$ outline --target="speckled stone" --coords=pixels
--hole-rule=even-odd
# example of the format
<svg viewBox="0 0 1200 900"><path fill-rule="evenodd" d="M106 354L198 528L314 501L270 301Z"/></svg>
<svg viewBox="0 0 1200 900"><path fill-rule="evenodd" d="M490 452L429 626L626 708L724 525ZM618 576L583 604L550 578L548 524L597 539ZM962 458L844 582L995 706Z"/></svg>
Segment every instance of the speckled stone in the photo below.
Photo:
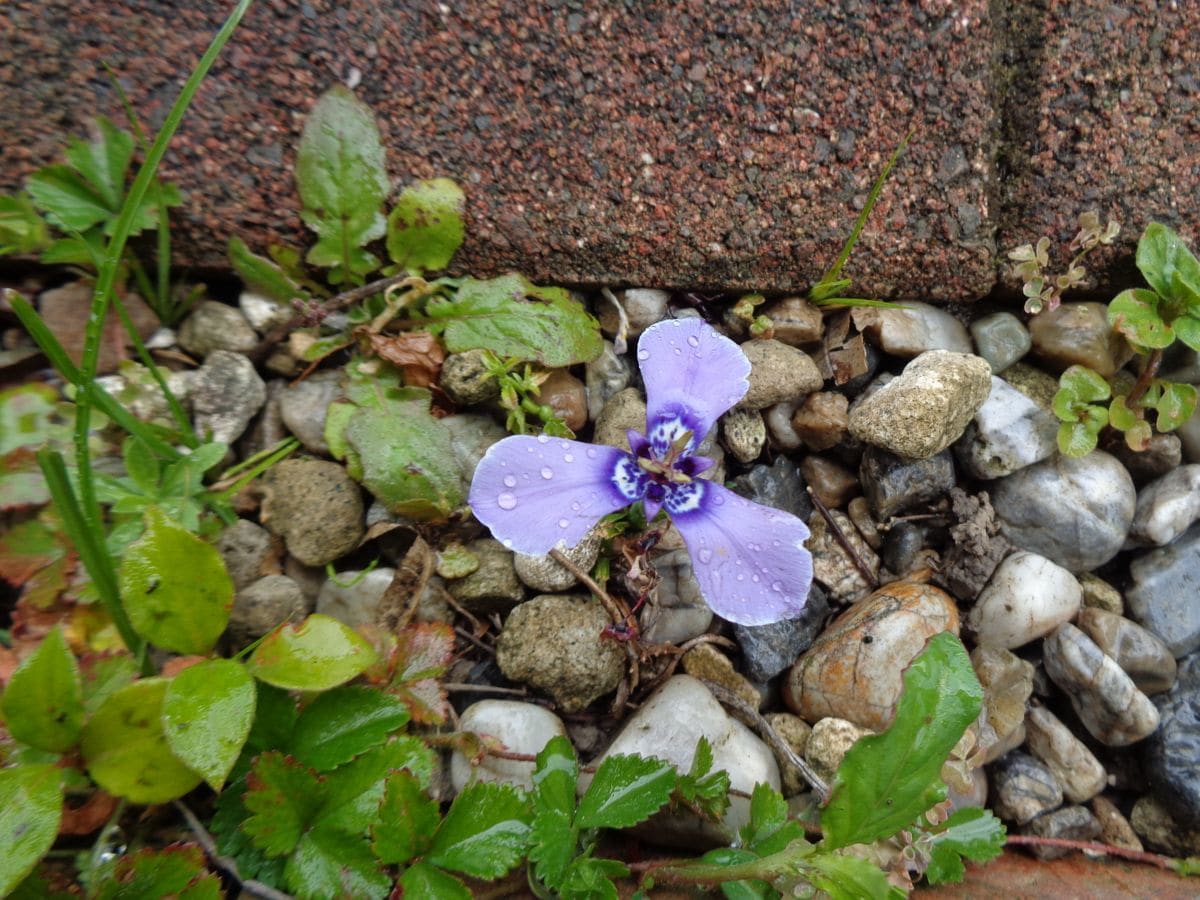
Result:
<svg viewBox="0 0 1200 900"><path fill-rule="evenodd" d="M819 777L830 783L846 754L857 741L874 733L872 729L864 728L852 722L835 717L825 717L817 721L813 726L806 742L804 757Z"/></svg>
<svg viewBox="0 0 1200 900"><path fill-rule="evenodd" d="M1106 581L1093 573L1081 573L1078 578L1082 591L1082 603L1085 608L1094 608L1119 615L1124 615L1124 603L1121 593L1114 587Z"/></svg>
<svg viewBox="0 0 1200 900"><path fill-rule="evenodd" d="M793 664L800 654L809 647L820 632L830 611L825 593L819 585L813 584L810 589L804 609L799 617L761 626L734 625L733 629L742 653L742 666L747 676L754 682L766 682Z"/></svg>
<svg viewBox="0 0 1200 900"><path fill-rule="evenodd" d="M1090 802L1091 811L1101 825L1100 842L1113 846L1121 847L1139 852L1143 850L1143 846L1131 824L1114 803L1103 796L1096 796Z"/></svg>
<svg viewBox="0 0 1200 900"><path fill-rule="evenodd" d="M872 5L851 8L832 0L780 10L748 2L680 11L665 0L607 8L506 3L472 8L355 0L341 6L255 3L202 87L168 153L163 175L182 184L186 204L172 214L177 260L181 266L225 266L225 238L237 232L260 254L272 243L305 244L291 168L305 113L328 83L361 73L359 95L380 118L390 174L401 179L451 176L466 189L466 242L454 260L456 271L482 276L516 270L539 282L803 290L818 280L852 227L856 206L915 118L924 137L907 147L851 260L855 291L862 296L979 297L996 279L987 212L993 207L995 107L980 80L960 74L989 72L998 38L985 0L880 17ZM3 32L11 37L0 57L0 120L13 125L0 152L0 192L14 192L35 166L57 159L67 136L81 136L93 114L124 122L118 94L96 71L96 58L114 66L148 127L157 127L188 68L230 10L223 2L174 6L22 0L4 5Z"/></svg>
<svg viewBox="0 0 1200 900"><path fill-rule="evenodd" d="M743 676L736 672L731 661L711 644L705 643L692 648L683 656L682 665L685 673L701 680L717 683L739 697L752 708L758 708L763 698L755 687Z"/></svg>
<svg viewBox="0 0 1200 900"><path fill-rule="evenodd" d="M1080 806L1067 806L1035 818L1029 825L1025 832L1040 837L1081 841L1094 841L1101 833L1101 825L1087 808ZM1041 845L1035 845L1030 848L1036 857L1043 860L1057 859L1073 852L1070 848Z"/></svg>
<svg viewBox="0 0 1200 900"><path fill-rule="evenodd" d="M1169 690L1176 680L1177 664L1169 649L1157 636L1126 618L1095 608L1081 610L1076 620L1077 627L1091 638L1103 652L1115 660L1143 693L1153 695Z"/></svg>
<svg viewBox="0 0 1200 900"><path fill-rule="evenodd" d="M279 574L279 560L270 533L260 526L246 519L239 518L222 532L215 542L215 546L221 554L228 572L236 589L241 589L262 577L272 574Z"/></svg>
<svg viewBox="0 0 1200 900"><path fill-rule="evenodd" d="M812 555L814 580L825 587L833 602L850 603L859 601L870 592L871 587L858 567L820 514L814 514L808 519L811 535L806 544ZM851 521L844 513L833 509L831 515L848 543L853 547L859 561L874 576L879 576L880 558L861 537Z"/></svg>
<svg viewBox="0 0 1200 900"><path fill-rule="evenodd" d="M439 386L453 402L462 406L468 406L482 403L499 398L500 392L499 385L495 378L491 377L484 362L486 351L479 349L472 349L457 353L449 354L443 362L439 375Z"/></svg>
<svg viewBox="0 0 1200 900"><path fill-rule="evenodd" d="M991 762L1022 743L1025 733L1026 706L1033 689L1034 668L1031 664L1007 650L995 647L977 647L971 652L970 659L984 692L983 719L978 741L985 753L984 762Z"/></svg>
<svg viewBox="0 0 1200 900"><path fill-rule="evenodd" d="M611 621L598 601L584 597L548 594L539 596L514 608L506 620L496 643L496 661L506 677L549 693L563 713L577 712L616 688L625 670L625 654L618 643L604 638L601 632Z"/></svg>
<svg viewBox="0 0 1200 900"><path fill-rule="evenodd" d="M1048 768L1035 758L1025 753L1015 752L1007 755L993 766L990 772L992 804L993 811L1001 818L1022 825L1060 806L1063 800L1061 787Z"/></svg>
<svg viewBox="0 0 1200 900"><path fill-rule="evenodd" d="M354 548L364 532L364 510L360 488L340 465L323 460L289 459L278 463L269 469L263 479L265 492L262 508L262 520L271 531L283 537L289 553L305 565L318 566L334 561Z"/></svg>
<svg viewBox="0 0 1200 900"><path fill-rule="evenodd" d="M1034 706L1029 709L1026 719L1026 742L1030 752L1049 768L1063 789L1065 798L1074 803L1083 803L1098 794L1106 786L1107 774L1104 768L1083 742L1078 739L1056 716L1043 706Z"/></svg>
<svg viewBox="0 0 1200 900"><path fill-rule="evenodd" d="M1144 796L1136 801L1130 814L1130 824L1150 849L1180 857L1200 855L1200 827L1188 828L1181 825L1171 814L1164 804L1153 796Z"/></svg>
<svg viewBox="0 0 1200 900"><path fill-rule="evenodd" d="M733 457L742 463L750 463L759 457L766 443L767 431L761 412L739 408L728 411L721 419L721 430L724 446Z"/></svg>
<svg viewBox="0 0 1200 900"><path fill-rule="evenodd" d="M794 665L785 682L784 697L789 708L811 723L825 716L841 717L869 729L882 730L890 721L901 690L903 670L923 648L929 636L946 631L958 633L958 611L952 597L930 585L898 582L885 586L840 616Z"/></svg>
<svg viewBox="0 0 1200 900"><path fill-rule="evenodd" d="M1111 658L1104 654L1088 636L1071 624L1062 624L1045 640L1043 646L1043 662L1048 675L1068 697L1074 709L1091 735L1108 746L1125 746L1143 739L1153 732L1159 724L1159 715L1153 704Z"/></svg>
<svg viewBox="0 0 1200 900"><path fill-rule="evenodd" d="M205 357L216 349L244 353L254 348L259 340L253 328L239 309L217 301L201 301L183 322L178 331L178 340L181 348L198 357Z"/></svg>
<svg viewBox="0 0 1200 900"><path fill-rule="evenodd" d="M786 712L767 713L764 718L798 757L804 759L807 743L812 731L811 726L796 715ZM784 796L791 797L807 790L809 786L798 768L782 755L777 753L776 758L780 771Z"/></svg>
<svg viewBox="0 0 1200 900"><path fill-rule="evenodd" d="M757 339L741 343L741 348L751 364L751 371L748 378L749 388L739 404L742 408L756 410L771 406L784 401L796 400L820 389L823 383L821 374L810 356L802 351L776 340Z"/></svg>
<svg viewBox="0 0 1200 900"><path fill-rule="evenodd" d="M865 442L905 457L926 459L945 449L961 436L968 423L988 396L991 380L990 367L982 358L962 353L934 350L922 354L907 365L902 374L851 408L849 422L850 433Z"/></svg>
<svg viewBox="0 0 1200 900"><path fill-rule="evenodd" d="M448 581L447 588L452 597L469 611L476 614L506 611L525 598L525 591L515 571L514 554L497 541L490 538L482 538L468 543L468 549L480 562L478 568L463 578Z"/></svg>
<svg viewBox="0 0 1200 900"><path fill-rule="evenodd" d="M262 408L266 400L266 386L248 358L240 354L218 349L211 352L195 375L191 395L195 428L198 434L211 434L211 439L229 444L241 437L252 419Z"/></svg>

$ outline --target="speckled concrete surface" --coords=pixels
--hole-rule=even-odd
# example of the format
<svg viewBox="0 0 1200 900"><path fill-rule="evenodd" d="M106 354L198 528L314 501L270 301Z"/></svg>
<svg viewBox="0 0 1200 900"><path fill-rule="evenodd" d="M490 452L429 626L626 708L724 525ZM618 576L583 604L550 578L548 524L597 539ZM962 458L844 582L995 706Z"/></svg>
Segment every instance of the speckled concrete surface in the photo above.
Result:
<svg viewBox="0 0 1200 900"><path fill-rule="evenodd" d="M1193 237L1200 159L1196 32L1200 32L1200 5L1150 2L1126 11L1098 0L1037 3L1039 10L992 17L986 0L917 0L889 6L851 0L795 2L477 3L260 0L215 67L167 158L165 173L188 191L177 225L179 258L197 265L221 264L225 239L235 231L261 249L269 240L303 241L289 167L306 112L322 89L358 70L360 95L381 118L395 180L446 174L468 192L468 239L457 264L480 274L515 269L545 281L786 290L810 285L831 261L884 160L911 126L917 136L886 190L848 270L862 294L972 300L994 286L1000 248L1047 233L1068 238L1078 211L1096 205L1130 224L1158 215ZM229 5L206 2L10 0L0 8L0 117L0 190L13 190L31 169L55 157L66 134L83 134L96 111L120 118L120 107L99 61L113 65L147 123L157 125Z"/></svg>

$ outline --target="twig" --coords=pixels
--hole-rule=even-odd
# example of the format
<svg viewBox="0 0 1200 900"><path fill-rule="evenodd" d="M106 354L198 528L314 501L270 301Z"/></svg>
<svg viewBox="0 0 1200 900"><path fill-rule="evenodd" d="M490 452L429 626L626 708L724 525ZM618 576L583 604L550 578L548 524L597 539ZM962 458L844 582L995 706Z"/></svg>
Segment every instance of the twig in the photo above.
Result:
<svg viewBox="0 0 1200 900"><path fill-rule="evenodd" d="M456 626L453 630L456 634L490 655L495 656L495 649L481 641L464 629Z"/></svg>
<svg viewBox="0 0 1200 900"><path fill-rule="evenodd" d="M739 696L718 683L705 679L699 679L722 704L733 709L741 720L761 734L774 751L798 769L801 774L818 795L819 802L823 806L828 803L830 796L829 786L811 767L806 761L797 754L770 723L754 708Z"/></svg>
<svg viewBox="0 0 1200 900"><path fill-rule="evenodd" d="M1058 847L1125 858L1134 861L1152 865L1176 872L1179 860L1167 856L1096 842L1028 835L1008 835L1005 844L1012 845Z"/></svg>
<svg viewBox="0 0 1200 900"><path fill-rule="evenodd" d="M559 550L555 548L550 550L548 555L565 568L597 598L605 608L615 625L624 625L628 616L606 591L584 571ZM639 665L640 653L636 638L631 636L624 644L629 663L628 676L630 683L623 693L619 688L618 697L621 701L620 706L623 707L625 698L637 688L640 677ZM618 712L618 708L614 708L614 713Z"/></svg>
<svg viewBox="0 0 1200 900"><path fill-rule="evenodd" d="M870 589L874 590L881 586L878 578L863 561L857 551L848 539L826 505L820 499L810 485L806 490L814 505L823 517L838 543L848 555L856 568L863 577Z"/></svg>
<svg viewBox="0 0 1200 900"><path fill-rule="evenodd" d="M259 881L242 879L236 863L232 858L220 854L214 839L204 826L189 808L181 800L173 800L173 805L184 819L196 840L208 858L211 864L236 881L245 893L263 900L295 900L292 896Z"/></svg>
<svg viewBox="0 0 1200 900"><path fill-rule="evenodd" d="M480 685L456 682L442 682L441 687L450 692L471 692L501 694L528 697L528 691L523 688L509 688L491 685Z"/></svg>
<svg viewBox="0 0 1200 900"><path fill-rule="evenodd" d="M1132 411L1140 408L1140 401L1150 386L1160 367L1163 356L1163 349L1154 349L1147 357L1138 378L1126 399L1126 404Z"/></svg>

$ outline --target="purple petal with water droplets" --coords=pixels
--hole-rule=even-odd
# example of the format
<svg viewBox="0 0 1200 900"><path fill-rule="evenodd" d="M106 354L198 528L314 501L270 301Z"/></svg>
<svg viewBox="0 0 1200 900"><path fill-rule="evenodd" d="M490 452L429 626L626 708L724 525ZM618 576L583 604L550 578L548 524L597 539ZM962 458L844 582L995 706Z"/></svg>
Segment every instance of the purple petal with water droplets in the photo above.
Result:
<svg viewBox="0 0 1200 900"><path fill-rule="evenodd" d="M491 530L495 538L511 549L525 554L545 554L561 540L568 548L578 543L600 518L641 498L646 478L629 455L616 448L542 436L510 436L491 446L475 470L468 501L477 519Z"/></svg>
<svg viewBox="0 0 1200 900"><path fill-rule="evenodd" d="M802 544L809 536L809 529L799 518L778 510L754 503L712 482L698 480L673 488L664 505L686 543L703 596L715 614L740 625L762 625L797 617L805 605L812 578L812 558Z"/></svg>
<svg viewBox="0 0 1200 900"><path fill-rule="evenodd" d="M646 389L648 433L652 440L656 423L664 419L682 418L686 426L695 432L693 448L697 446L723 413L740 401L748 389L749 361L736 343L722 335L700 318L666 320L652 325L639 338L637 354Z"/></svg>

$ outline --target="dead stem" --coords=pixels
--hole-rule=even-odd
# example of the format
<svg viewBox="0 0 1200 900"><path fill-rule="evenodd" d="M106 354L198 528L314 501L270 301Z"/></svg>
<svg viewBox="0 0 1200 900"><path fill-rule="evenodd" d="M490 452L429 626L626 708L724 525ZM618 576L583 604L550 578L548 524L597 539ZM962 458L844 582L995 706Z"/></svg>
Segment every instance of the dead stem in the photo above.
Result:
<svg viewBox="0 0 1200 900"><path fill-rule="evenodd" d="M1178 861L1171 857L1102 843L1059 838L1042 837L1031 835L1009 835L1006 839L1006 845L1038 846L1057 847L1120 857L1174 871Z"/></svg>
<svg viewBox="0 0 1200 900"><path fill-rule="evenodd" d="M869 587L873 590L877 589L880 585L878 578L863 561L856 550L845 535L829 510L809 485L806 489L814 505L823 517L838 543L848 555L856 568L863 577Z"/></svg>
<svg viewBox="0 0 1200 900"><path fill-rule="evenodd" d="M770 723L754 708L744 700L720 684L704 679L699 679L723 705L732 708L738 718L761 734L776 754L780 755L796 768L817 794L822 807L829 802L830 790L827 784L788 744Z"/></svg>

